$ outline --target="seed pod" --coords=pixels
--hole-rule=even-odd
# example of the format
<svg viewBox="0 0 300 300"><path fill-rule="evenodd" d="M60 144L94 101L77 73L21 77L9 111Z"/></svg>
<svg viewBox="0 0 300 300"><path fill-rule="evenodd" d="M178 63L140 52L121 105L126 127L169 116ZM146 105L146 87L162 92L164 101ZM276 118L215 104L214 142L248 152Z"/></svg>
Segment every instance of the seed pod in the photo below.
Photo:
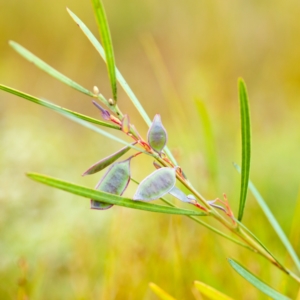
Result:
<svg viewBox="0 0 300 300"><path fill-rule="evenodd" d="M127 134L130 130L130 120L128 115L126 114L125 114L122 120L122 131Z"/></svg>
<svg viewBox="0 0 300 300"><path fill-rule="evenodd" d="M226 213L227 212L225 208L219 205L213 204L218 201L217 200L217 199L213 200L208 200L207 203L211 206L220 210L221 210Z"/></svg>
<svg viewBox="0 0 300 300"><path fill-rule="evenodd" d="M189 199L189 197L183 192L178 188L175 185L169 192L171 195L180 200L187 203L192 203L196 201L194 200Z"/></svg>
<svg viewBox="0 0 300 300"><path fill-rule="evenodd" d="M87 170L82 174L82 176L89 175L96 173L102 170L113 163L114 162L119 158L129 151L132 148L128 146L126 146L118 151L105 158L104 158L93 165ZM132 144L132 145L136 144L136 142Z"/></svg>
<svg viewBox="0 0 300 300"><path fill-rule="evenodd" d="M148 176L140 183L136 192L133 198L133 200L149 201L157 199L164 196L166 194L173 188L176 182L176 170L168 167L164 167L154 171Z"/></svg>
<svg viewBox="0 0 300 300"><path fill-rule="evenodd" d="M100 106L97 102L93 101L92 102L101 112L102 118L105 120L110 120L110 115L109 111L108 111Z"/></svg>
<svg viewBox="0 0 300 300"><path fill-rule="evenodd" d="M187 198L190 200L195 200L196 202L196 197L194 195L190 194L186 196L188 197Z"/></svg>
<svg viewBox="0 0 300 300"><path fill-rule="evenodd" d="M159 114L156 114L153 120L153 122L148 132L148 142L151 147L155 152L160 153L162 153L161 152L165 146L167 141L167 133L163 125L162 126L161 118Z"/></svg>
<svg viewBox="0 0 300 300"><path fill-rule="evenodd" d="M98 190L117 195L122 195L126 189L129 183L130 179L130 162L131 158L124 161L116 163L111 166L95 188ZM103 202L91 199L91 209L98 209L102 210L107 209L113 206L112 204L108 204Z"/></svg>

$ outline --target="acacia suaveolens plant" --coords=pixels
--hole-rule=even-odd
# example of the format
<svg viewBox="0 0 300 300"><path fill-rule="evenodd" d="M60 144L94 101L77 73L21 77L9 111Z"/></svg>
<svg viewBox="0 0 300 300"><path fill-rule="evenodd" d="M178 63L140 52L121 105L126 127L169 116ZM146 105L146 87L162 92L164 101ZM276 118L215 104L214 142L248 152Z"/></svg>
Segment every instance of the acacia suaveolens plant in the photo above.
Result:
<svg viewBox="0 0 300 300"><path fill-rule="evenodd" d="M249 180L251 151L251 135L249 105L246 86L243 80L239 79L238 85L240 104L242 146L242 167L235 166L241 171L241 186L239 211L236 219L225 194L223 200L219 199L207 200L194 187L167 147L168 136L159 114L155 115L152 122L121 74L116 67L110 34L103 5L100 0L92 0L94 10L103 45L96 39L82 21L72 12L68 9L70 15L106 62L112 90L112 98L107 99L101 94L96 86L90 91L59 72L14 41L9 42L12 48L28 60L49 74L73 88L93 98L93 103L100 112L102 120L95 119L85 115L67 109L9 87L0 84L0 89L56 111L61 114L75 121L125 145L122 149L102 159L87 169L83 174L84 176L94 174L106 168L106 172L94 189L85 187L41 174L31 173L26 174L33 180L91 199L91 209L106 210L115 205L155 212L185 215L223 237L264 257L274 265L300 283L300 277L282 265L267 248L242 222L246 200L248 187L255 193L255 188ZM149 127L147 138L141 136L128 115L123 113L118 106L117 80L119 82ZM154 171L140 182L132 178L130 170L131 164L137 155L147 155L153 158ZM246 269L233 260L229 259L231 266L240 274L259 289L275 299L288 299L284 296L279 294L266 285L261 285L259 279L255 279ZM277 225L277 232L295 263L296 268L300 271L300 264L299 259L283 233ZM234 234L236 238L227 235L203 221L201 217L211 217L215 219ZM114 129L133 139L131 143L125 142L97 127L92 124ZM189 210L176 207L163 197L170 194L179 200L195 207ZM130 198L121 197L131 180L138 184L135 194ZM161 199L168 205L166 206L148 203L157 199ZM120 161L118 160L127 154L132 148L136 153ZM268 217L275 229L275 220L269 213ZM182 185L189 191L189 195L182 191Z"/></svg>

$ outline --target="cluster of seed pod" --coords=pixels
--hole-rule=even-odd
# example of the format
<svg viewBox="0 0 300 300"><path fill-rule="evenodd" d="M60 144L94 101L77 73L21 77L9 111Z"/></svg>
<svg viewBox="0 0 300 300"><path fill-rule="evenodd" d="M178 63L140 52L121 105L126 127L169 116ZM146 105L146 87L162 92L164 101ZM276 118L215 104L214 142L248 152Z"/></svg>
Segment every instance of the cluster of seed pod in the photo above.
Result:
<svg viewBox="0 0 300 300"><path fill-rule="evenodd" d="M163 166L155 162L153 166L157 169L144 179L139 184L132 200L143 201L151 201L160 198L169 193L178 199L184 202L193 204L197 203L194 197L185 195L185 193L175 186L176 182L176 173L182 176L181 169L171 163L164 153L163 150L167 142L167 132L162 123L160 115L156 114L149 129L147 137L147 142L143 140L133 125L130 124L129 117L126 115L120 120L111 114L97 103L93 102L98 109L99 107L103 119L110 121L118 125L123 132L132 137L135 141L130 145L138 145L142 146L143 150L160 158L169 166ZM101 160L93 165L83 173L83 176L93 174L100 171L109 166L107 171L96 186L96 189L109 193L117 195L122 195L128 186L131 179L130 164L132 159L143 152L138 152L123 161L115 162L130 150L131 146L127 146ZM113 205L91 199L91 208L103 210L111 207Z"/></svg>

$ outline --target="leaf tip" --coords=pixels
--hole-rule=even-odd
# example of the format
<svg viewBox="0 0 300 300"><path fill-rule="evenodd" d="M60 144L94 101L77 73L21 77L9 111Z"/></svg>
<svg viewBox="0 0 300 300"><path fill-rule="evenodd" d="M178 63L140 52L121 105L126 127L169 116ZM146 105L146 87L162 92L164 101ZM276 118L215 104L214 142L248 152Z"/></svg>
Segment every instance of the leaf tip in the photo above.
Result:
<svg viewBox="0 0 300 300"><path fill-rule="evenodd" d="M12 47L17 43L13 41L14 40L10 40L9 39L8 44Z"/></svg>

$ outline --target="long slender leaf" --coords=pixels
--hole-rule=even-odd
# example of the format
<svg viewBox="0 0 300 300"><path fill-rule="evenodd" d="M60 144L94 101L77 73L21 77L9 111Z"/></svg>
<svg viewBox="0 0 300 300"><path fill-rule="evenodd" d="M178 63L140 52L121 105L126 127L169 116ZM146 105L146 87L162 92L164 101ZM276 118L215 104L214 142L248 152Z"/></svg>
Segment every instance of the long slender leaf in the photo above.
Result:
<svg viewBox="0 0 300 300"><path fill-rule="evenodd" d="M62 82L79 91L89 96L94 96L94 94L88 90L78 84L52 67L46 63L29 51L22 46L17 43L13 41L9 41L9 45L17 52L26 59L31 62L35 64L36 66L55 78Z"/></svg>
<svg viewBox="0 0 300 300"><path fill-rule="evenodd" d="M105 52L106 59L108 71L109 76L114 100L117 100L117 88L116 73L116 69L114 55L112 42L108 24L104 8L101 0L92 0L92 3L97 23L100 34Z"/></svg>
<svg viewBox="0 0 300 300"><path fill-rule="evenodd" d="M233 299L217 290L214 288L204 283L199 281L195 281L194 284L195 286L200 292L202 294L206 297L211 300L233 300Z"/></svg>
<svg viewBox="0 0 300 300"><path fill-rule="evenodd" d="M116 67L116 76L118 81L142 117L148 126L151 126L152 121L151 120L142 106L134 93L120 72ZM87 27L71 10L67 9L68 12L72 18L79 27L83 32L95 48L105 62L106 62L106 60L105 53L103 48L99 42ZM165 147L164 150L169 157L176 166L177 164L176 160L168 148L169 147Z"/></svg>
<svg viewBox="0 0 300 300"><path fill-rule="evenodd" d="M67 109L51 103L47 101L38 98L22 92L12 88L0 84L0 89L7 92L40 105L51 109L57 112L71 115L79 119L92 123L106 127L115 129L120 130L120 127L114 124L112 124L95 119Z"/></svg>
<svg viewBox="0 0 300 300"><path fill-rule="evenodd" d="M295 264L298 270L300 271L300 262L299 258L296 253L296 252L290 242L280 225L273 214L263 198L255 186L250 180L249 182L249 188L252 193L263 211L271 225L275 231L291 257ZM234 164L235 168L240 172L241 171L240 167L236 164Z"/></svg>
<svg viewBox="0 0 300 300"><path fill-rule="evenodd" d="M165 300L174 300L176 299L171 296L165 291L157 285L153 283L149 283L149 286L154 293L160 298L158 299Z"/></svg>
<svg viewBox="0 0 300 300"><path fill-rule="evenodd" d="M240 199L238 216L238 220L241 221L243 217L247 194L249 177L250 169L251 147L251 131L250 116L248 98L247 93L246 86L243 80L239 78L239 92L240 106L241 126L242 148L242 163L241 180Z"/></svg>
<svg viewBox="0 0 300 300"><path fill-rule="evenodd" d="M229 262L233 269L249 282L259 290L270 297L275 300L288 300L291 299L281 294L263 282L253 274L246 269L241 265L239 263L232 259L228 259Z"/></svg>
<svg viewBox="0 0 300 300"><path fill-rule="evenodd" d="M72 111L61 107L54 104L48 101L37 98L25 93L19 91L15 89L0 84L0 89L35 103L45 107L49 108L81 125L86 127L111 139L127 146L140 152L150 155L150 154L142 149L115 136L91 124L92 123L110 128L121 130L119 126L101 121Z"/></svg>
<svg viewBox="0 0 300 300"><path fill-rule="evenodd" d="M134 201L128 198L124 198L119 196L110 194L100 191L92 189L58 179L44 175L35 173L27 173L28 177L38 182L72 193L86 198L90 198L96 200L112 204L129 208L155 212L170 214L185 215L191 215L200 216L205 214L201 212L189 210L170 207L147 203L139 201Z"/></svg>

